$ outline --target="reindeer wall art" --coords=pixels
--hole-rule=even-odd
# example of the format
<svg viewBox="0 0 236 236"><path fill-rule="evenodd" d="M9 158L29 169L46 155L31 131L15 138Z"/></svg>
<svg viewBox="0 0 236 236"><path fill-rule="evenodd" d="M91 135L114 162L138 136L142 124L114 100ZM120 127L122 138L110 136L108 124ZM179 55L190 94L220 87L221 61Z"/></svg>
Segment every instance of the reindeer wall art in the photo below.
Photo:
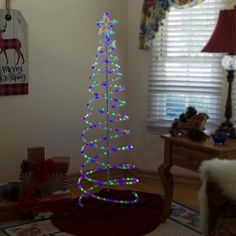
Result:
<svg viewBox="0 0 236 236"><path fill-rule="evenodd" d="M10 12L11 18L6 18L7 11L2 9L0 11L0 96L7 95L13 95L28 94L28 27L26 22L20 11L16 10L11 10Z"/></svg>
<svg viewBox="0 0 236 236"><path fill-rule="evenodd" d="M6 60L6 64L8 64L9 63L7 54L6 50L13 49L17 54L18 58L16 64L17 65L18 65L20 57L22 58L22 65L25 62L23 54L21 51L21 41L18 39L14 38L8 39L4 39L2 35L6 30L7 23L5 21L5 23L0 29L0 56L3 52L4 53Z"/></svg>

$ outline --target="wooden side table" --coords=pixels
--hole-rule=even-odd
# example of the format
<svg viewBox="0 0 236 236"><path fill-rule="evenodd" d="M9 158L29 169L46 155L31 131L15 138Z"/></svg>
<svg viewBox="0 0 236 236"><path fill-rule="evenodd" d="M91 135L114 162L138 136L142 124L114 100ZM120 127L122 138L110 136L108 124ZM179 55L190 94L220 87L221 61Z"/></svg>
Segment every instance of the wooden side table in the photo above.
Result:
<svg viewBox="0 0 236 236"><path fill-rule="evenodd" d="M224 146L218 146L214 144L213 140L209 137L206 141L202 142L191 141L188 137L177 137L169 134L161 136L164 140L165 143L164 148L164 160L163 164L159 167L158 172L162 183L164 187L164 203L162 212L161 217L161 222L165 222L170 212L171 204L173 197L173 187L174 189L173 181L173 177L170 171L172 166L174 165L197 172L202 161L214 158L227 159L236 159L236 139L227 139Z"/></svg>

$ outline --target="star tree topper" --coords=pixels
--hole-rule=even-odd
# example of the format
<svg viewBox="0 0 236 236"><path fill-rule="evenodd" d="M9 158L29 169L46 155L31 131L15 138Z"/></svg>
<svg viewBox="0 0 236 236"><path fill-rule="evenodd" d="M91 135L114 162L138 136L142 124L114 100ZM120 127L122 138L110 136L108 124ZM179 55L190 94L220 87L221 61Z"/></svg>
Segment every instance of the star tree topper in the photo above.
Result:
<svg viewBox="0 0 236 236"><path fill-rule="evenodd" d="M114 24L115 26L118 22L118 21L114 19L110 19L109 15L106 11L103 16L102 19L97 21L96 23L97 25L100 29L99 28L99 32L98 34L100 35L104 35L104 38L108 41L110 41L110 35L111 35L115 34L113 30Z"/></svg>

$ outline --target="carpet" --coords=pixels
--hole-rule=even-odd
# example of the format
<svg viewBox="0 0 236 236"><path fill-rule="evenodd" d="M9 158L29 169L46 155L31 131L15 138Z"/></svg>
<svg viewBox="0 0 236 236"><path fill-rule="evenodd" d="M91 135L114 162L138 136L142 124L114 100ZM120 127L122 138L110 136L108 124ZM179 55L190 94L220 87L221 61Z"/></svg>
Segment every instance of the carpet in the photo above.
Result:
<svg viewBox="0 0 236 236"><path fill-rule="evenodd" d="M163 198L156 194L137 192L138 196L138 202L134 204L119 204L111 202L102 201L89 197L83 198L82 202L85 206L83 207L76 205L74 214L69 217L56 217L51 220L53 224L62 231L75 235L118 236L139 236L144 235L154 230L160 223L160 216L163 204ZM126 201L134 199L134 196L130 190L120 190L110 189L108 192L107 189L103 189L95 195L108 199L113 199Z"/></svg>
<svg viewBox="0 0 236 236"><path fill-rule="evenodd" d="M158 224L152 230L150 233L142 234L148 236L165 236L163 235L174 236L199 236L199 213L196 211L184 205L177 202L173 202L171 214L169 218L165 223L158 226ZM54 226L51 219L43 219L41 220L36 220L23 223L14 226L2 228L0 235L24 236L60 236L75 235L73 234L66 233ZM123 229L123 233L119 235L126 235L133 236L134 234L130 230L129 234L125 233L128 227ZM114 225L111 227L114 227L112 232L118 232L119 222L116 228ZM142 222L138 222L135 227L139 228L142 226ZM89 233L84 233L79 235L88 236L93 235ZM86 227L94 228L94 226L91 222L91 225ZM70 223L65 221L63 225ZM94 236L101 235L95 233ZM113 233L110 233L110 236L113 236ZM157 222L155 218L153 222ZM153 227L153 223L149 224ZM143 219L145 220L145 216ZM52 220L55 221L55 219Z"/></svg>

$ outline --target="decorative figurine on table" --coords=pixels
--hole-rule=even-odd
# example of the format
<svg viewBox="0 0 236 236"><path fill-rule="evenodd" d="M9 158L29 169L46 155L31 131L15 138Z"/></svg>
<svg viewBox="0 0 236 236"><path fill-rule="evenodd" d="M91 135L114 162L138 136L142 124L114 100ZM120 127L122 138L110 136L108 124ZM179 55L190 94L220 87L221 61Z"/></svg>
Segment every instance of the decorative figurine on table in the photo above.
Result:
<svg viewBox="0 0 236 236"><path fill-rule="evenodd" d="M186 109L185 113L180 114L179 118L175 119L170 130L170 133L175 136L186 135L188 136L195 141L201 141L205 140L207 136L204 132L205 123L209 117L206 113L201 113L197 114L197 110L194 107L190 106Z"/></svg>

